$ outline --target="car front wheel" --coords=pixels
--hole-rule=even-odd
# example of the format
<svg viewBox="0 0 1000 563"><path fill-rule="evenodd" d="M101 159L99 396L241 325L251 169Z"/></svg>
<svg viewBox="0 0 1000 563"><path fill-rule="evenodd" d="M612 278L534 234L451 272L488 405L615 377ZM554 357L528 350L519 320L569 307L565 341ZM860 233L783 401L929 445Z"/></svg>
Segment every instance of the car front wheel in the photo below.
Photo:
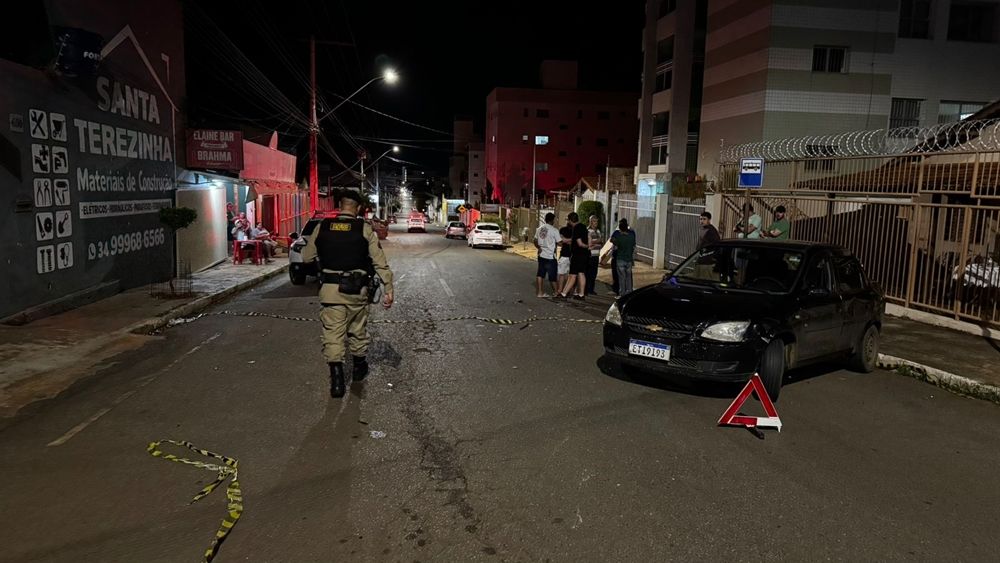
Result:
<svg viewBox="0 0 1000 563"><path fill-rule="evenodd" d="M289 274L290 280L293 285L303 285L306 280L306 273L294 271L290 269Z"/></svg>
<svg viewBox="0 0 1000 563"><path fill-rule="evenodd" d="M785 369L785 344L779 339L775 339L767 346L761 356L759 374L764 385L766 391L772 401L777 401L782 386Z"/></svg>
<svg viewBox="0 0 1000 563"><path fill-rule="evenodd" d="M855 346L854 354L850 357L850 369L863 373L870 373L876 368L878 363L880 334L876 326L870 324L861 335Z"/></svg>

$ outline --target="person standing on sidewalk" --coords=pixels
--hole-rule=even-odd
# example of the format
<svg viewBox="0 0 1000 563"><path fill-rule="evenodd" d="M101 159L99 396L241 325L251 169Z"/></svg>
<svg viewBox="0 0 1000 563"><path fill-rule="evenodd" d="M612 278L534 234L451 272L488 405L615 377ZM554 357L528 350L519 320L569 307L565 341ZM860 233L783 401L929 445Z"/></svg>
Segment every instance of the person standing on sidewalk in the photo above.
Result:
<svg viewBox="0 0 1000 563"><path fill-rule="evenodd" d="M783 205L779 205L774 210L775 220L763 234L765 237L783 240L789 239L790 229L790 223L786 216L786 210Z"/></svg>
<svg viewBox="0 0 1000 563"><path fill-rule="evenodd" d="M599 218L595 215L589 216L588 235L588 245L590 250L590 254L586 276L586 289L585 293L589 295L596 295L596 279L599 267L599 263L600 251L605 241L599 228Z"/></svg>
<svg viewBox="0 0 1000 563"><path fill-rule="evenodd" d="M697 247L697 251L710 244L718 242L721 240L721 236L715 226L711 224L712 216L710 212L706 211L700 214L700 218L701 230Z"/></svg>
<svg viewBox="0 0 1000 563"><path fill-rule="evenodd" d="M619 222L619 228L611 237L611 241L615 248L615 256L614 265L618 273L618 280L619 288L618 295L623 296L632 291L633 287L632 271L634 259L634 252L636 244L636 233L629 228L627 219L622 218Z"/></svg>
<svg viewBox="0 0 1000 563"><path fill-rule="evenodd" d="M322 284L320 290L323 353L330 370L330 396L336 398L343 397L347 390L343 365L345 353L345 336L353 359L353 380L357 382L364 380L369 371L366 355L369 342L367 330L370 283L373 274L377 272L385 285L383 307L390 308L393 303L393 276L377 237L370 224L357 216L363 198L357 191L346 191L340 199L340 214L335 218L322 220L302 252L303 261L308 262L318 259Z"/></svg>
<svg viewBox="0 0 1000 563"><path fill-rule="evenodd" d="M572 228L569 224L559 229L560 239L558 265L558 278L557 291L554 296L558 299L567 282L570 268L570 259L572 252Z"/></svg>
<svg viewBox="0 0 1000 563"><path fill-rule="evenodd" d="M590 256L587 228L579 220L579 216L576 212L568 213L568 221L572 228L570 267L569 276L563 289L559 296L567 299L575 287L576 291L572 298L581 300L585 299L586 280L586 273Z"/></svg>
<svg viewBox="0 0 1000 563"><path fill-rule="evenodd" d="M549 296L543 292L543 278L548 277L554 295L558 291L557 282L558 266L555 254L557 246L560 241L560 233L554 226L555 214L550 212L544 216L545 223L538 228L533 241L538 253L538 266L536 276L536 296L540 298Z"/></svg>

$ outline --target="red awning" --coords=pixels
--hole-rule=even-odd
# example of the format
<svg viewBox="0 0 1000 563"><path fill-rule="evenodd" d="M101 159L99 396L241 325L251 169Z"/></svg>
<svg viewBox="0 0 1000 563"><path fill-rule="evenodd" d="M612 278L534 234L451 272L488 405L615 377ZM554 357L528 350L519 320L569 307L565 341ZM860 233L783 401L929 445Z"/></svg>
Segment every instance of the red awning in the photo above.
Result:
<svg viewBox="0 0 1000 563"><path fill-rule="evenodd" d="M299 190L296 183L273 180L253 179L245 179L244 181L253 188L257 195L261 196L266 195L294 194Z"/></svg>

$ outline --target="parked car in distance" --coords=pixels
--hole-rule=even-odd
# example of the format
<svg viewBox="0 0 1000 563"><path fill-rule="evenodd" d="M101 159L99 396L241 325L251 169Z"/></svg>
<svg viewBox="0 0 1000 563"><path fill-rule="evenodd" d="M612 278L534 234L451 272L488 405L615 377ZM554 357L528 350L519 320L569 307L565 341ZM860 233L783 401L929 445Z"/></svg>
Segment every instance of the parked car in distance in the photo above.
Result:
<svg viewBox="0 0 1000 563"><path fill-rule="evenodd" d="M491 246L503 248L503 240L500 226L494 223L479 222L474 227L467 235L468 246L475 248L478 246Z"/></svg>
<svg viewBox="0 0 1000 563"><path fill-rule="evenodd" d="M755 373L759 373L769 396L777 400L787 370L831 359L847 359L854 370L870 373L877 365L880 334L885 307L883 292L868 280L859 261L842 247L791 241L756 241L740 239L715 243L694 253L658 284L641 288L618 299L609 309L604 324L603 336L605 355L620 362L626 369L678 375L694 380L745 382Z"/></svg>
<svg viewBox="0 0 1000 563"><path fill-rule="evenodd" d="M467 239L467 229L464 223L456 221L448 222L445 233L445 238L458 238Z"/></svg>

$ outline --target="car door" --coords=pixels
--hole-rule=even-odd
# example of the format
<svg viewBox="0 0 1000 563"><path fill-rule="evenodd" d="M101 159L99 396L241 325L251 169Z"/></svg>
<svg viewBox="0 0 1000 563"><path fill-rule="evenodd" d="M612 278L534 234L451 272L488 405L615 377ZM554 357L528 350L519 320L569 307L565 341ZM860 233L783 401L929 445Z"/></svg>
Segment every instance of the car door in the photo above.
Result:
<svg viewBox="0 0 1000 563"><path fill-rule="evenodd" d="M822 357L834 353L840 345L842 334L841 300L833 285L834 280L830 257L822 254L812 260L804 273L803 283L800 288L799 309L795 312L793 321L797 322L796 335L798 342L798 356L802 359L810 359Z"/></svg>
<svg viewBox="0 0 1000 563"><path fill-rule="evenodd" d="M841 315L843 319L841 332L838 344L838 351L851 350L860 337L872 315L873 310L876 305L876 294L869 290L862 268L858 260L852 256L834 256L833 261L837 291L841 297Z"/></svg>

